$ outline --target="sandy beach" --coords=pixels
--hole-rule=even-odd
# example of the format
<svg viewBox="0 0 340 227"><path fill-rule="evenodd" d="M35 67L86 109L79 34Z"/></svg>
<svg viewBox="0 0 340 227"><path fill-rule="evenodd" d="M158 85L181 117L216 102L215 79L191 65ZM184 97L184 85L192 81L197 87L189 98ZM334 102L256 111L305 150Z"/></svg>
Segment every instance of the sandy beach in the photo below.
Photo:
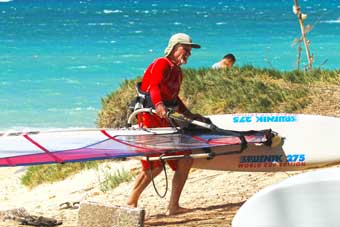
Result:
<svg viewBox="0 0 340 227"><path fill-rule="evenodd" d="M159 198L151 184L142 195L139 205L139 207L144 207L146 211L146 217L145 226L231 226L231 220L237 210L249 197L262 188L286 178L293 174L292 172L266 173L232 172L213 171L192 169L181 198L181 205L192 209L192 212L187 213L170 217L165 215L170 193L168 192L166 198ZM77 221L78 209L61 209L60 204L67 202L80 202L84 201L107 202L116 205L125 205L129 193L133 186L134 182L123 183L113 190L109 192L104 193L100 191L100 182L108 171L115 171L115 169L123 169L135 171L139 169L139 161L135 160L112 162L102 164L98 169L86 170L65 180L52 184L45 184L29 190L20 184L20 177L24 174L25 167L5 168L1 168L0 181L1 181L0 208L1 211L24 207L31 215L40 215L46 217L51 217L63 221L62 227L66 227L77 226ZM165 179L163 174L156 179L158 190L162 193L165 189ZM0 226L21 226L11 220L4 220ZM170 185L173 172L169 170Z"/></svg>

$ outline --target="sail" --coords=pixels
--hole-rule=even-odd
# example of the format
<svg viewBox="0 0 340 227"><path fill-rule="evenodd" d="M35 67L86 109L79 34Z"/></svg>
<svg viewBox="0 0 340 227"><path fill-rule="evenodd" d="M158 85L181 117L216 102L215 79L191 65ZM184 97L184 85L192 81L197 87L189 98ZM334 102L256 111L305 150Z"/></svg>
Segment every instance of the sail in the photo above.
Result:
<svg viewBox="0 0 340 227"><path fill-rule="evenodd" d="M119 158L138 156L153 156L161 154L170 155L175 152L180 151L186 151L190 152L195 150L234 145L240 145L241 141L239 137L210 132L202 131L180 133L171 128L161 128L157 129L123 129L119 130L105 129L67 130L38 132L14 133L0 133L0 166L8 166L31 165L54 163L77 162L93 160ZM268 141L264 132L256 132L247 134L245 137L248 143L262 143Z"/></svg>

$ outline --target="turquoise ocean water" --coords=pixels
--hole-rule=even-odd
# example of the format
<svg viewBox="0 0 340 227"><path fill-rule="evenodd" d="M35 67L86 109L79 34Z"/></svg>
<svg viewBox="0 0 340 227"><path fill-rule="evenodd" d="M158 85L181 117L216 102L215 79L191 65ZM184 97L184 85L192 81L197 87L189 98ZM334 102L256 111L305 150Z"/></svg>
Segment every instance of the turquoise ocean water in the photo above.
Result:
<svg viewBox="0 0 340 227"><path fill-rule="evenodd" d="M101 107L101 99L118 87L122 81L140 75L154 58L161 56L169 38L173 33L182 32L190 34L194 41L202 45L201 49L192 51L192 55L186 67L209 67L230 51L236 55L238 66L249 64L259 67L273 67L280 70L289 70L296 69L297 47L291 45L294 39L300 36L300 30L296 17L292 12L293 0L229 0L225 1L205 0L174 0L168 1L136 0L132 1L124 0L0 0L0 131L42 128L95 127L96 114ZM308 14L306 23L315 26L308 36L311 41L311 51L315 57L315 65L327 69L340 69L340 0L300 0L301 11Z"/></svg>

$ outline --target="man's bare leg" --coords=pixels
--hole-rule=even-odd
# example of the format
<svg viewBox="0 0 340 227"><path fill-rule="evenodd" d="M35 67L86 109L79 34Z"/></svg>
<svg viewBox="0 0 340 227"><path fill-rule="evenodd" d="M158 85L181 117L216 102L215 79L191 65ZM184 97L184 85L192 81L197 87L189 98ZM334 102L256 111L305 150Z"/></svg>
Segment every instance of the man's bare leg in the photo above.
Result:
<svg viewBox="0 0 340 227"><path fill-rule="evenodd" d="M179 201L181 193L183 189L193 162L193 160L191 159L182 159L178 161L178 163L177 168L174 175L172 183L172 189L168 211L169 215L172 215L187 212L190 210L179 206Z"/></svg>
<svg viewBox="0 0 340 227"><path fill-rule="evenodd" d="M127 204L132 207L137 207L137 205L139 198L141 194L151 181L150 171L148 170L142 170L142 171L137 178L134 187L130 196L128 200ZM162 171L162 167L157 167L153 169L152 170L152 176L155 177Z"/></svg>

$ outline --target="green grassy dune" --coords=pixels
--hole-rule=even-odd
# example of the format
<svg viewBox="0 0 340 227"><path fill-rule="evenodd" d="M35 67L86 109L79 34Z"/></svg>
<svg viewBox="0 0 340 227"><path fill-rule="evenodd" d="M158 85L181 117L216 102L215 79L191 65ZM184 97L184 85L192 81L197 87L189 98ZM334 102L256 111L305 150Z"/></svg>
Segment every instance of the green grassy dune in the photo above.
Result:
<svg viewBox="0 0 340 227"><path fill-rule="evenodd" d="M303 109L312 103L311 95L313 92L310 85L323 83L332 84L339 84L340 80L340 71L325 71L317 70L307 73L295 71L289 72L284 72L268 69L258 69L251 66L245 66L241 68L234 68L230 70L192 69L187 69L183 71L184 75L184 80L181 89L180 96L192 112L204 115L249 112L285 112L292 113L303 112ZM135 79L124 81L118 89L102 99L102 108L98 115L97 123L98 127L121 127L125 126L128 114L127 106L131 99L136 95L135 86L136 82L141 80L141 76Z"/></svg>

